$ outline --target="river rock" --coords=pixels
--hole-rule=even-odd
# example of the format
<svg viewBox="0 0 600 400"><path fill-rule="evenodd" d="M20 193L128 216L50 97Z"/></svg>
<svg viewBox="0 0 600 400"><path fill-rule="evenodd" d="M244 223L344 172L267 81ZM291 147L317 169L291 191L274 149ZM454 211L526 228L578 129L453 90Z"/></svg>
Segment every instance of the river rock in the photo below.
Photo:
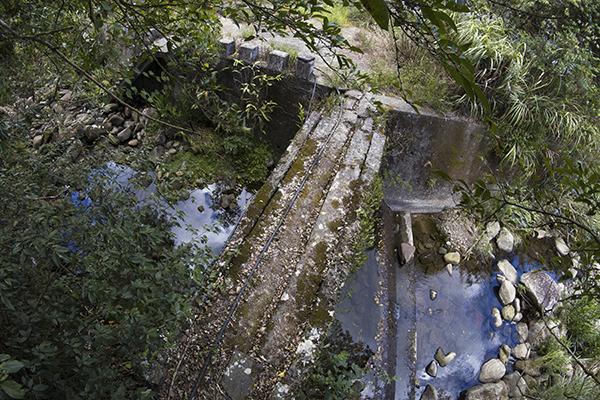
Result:
<svg viewBox="0 0 600 400"><path fill-rule="evenodd" d="M538 307L546 311L551 311L560 299L560 291L556 282L544 271L536 271L523 274L521 281L525 287L529 295Z"/></svg>
<svg viewBox="0 0 600 400"><path fill-rule="evenodd" d="M508 260L504 259L498 262L497 266L499 270L511 283L516 284L518 279L517 271L514 267Z"/></svg>
<svg viewBox="0 0 600 400"><path fill-rule="evenodd" d="M556 249L561 256L567 256L570 252L570 250L563 238L558 237L556 238L555 239L555 245Z"/></svg>
<svg viewBox="0 0 600 400"><path fill-rule="evenodd" d="M523 399L528 390L528 386L526 382L523 378L520 373L516 371L506 375L503 379L507 386L508 391L508 395L513 399L517 399L519 400Z"/></svg>
<svg viewBox="0 0 600 400"><path fill-rule="evenodd" d="M528 360L519 360L515 362L515 369L522 372L524 375L528 375L534 377L539 377L541 374L541 363L535 361L535 360L530 359Z"/></svg>
<svg viewBox="0 0 600 400"><path fill-rule="evenodd" d="M424 392L423 393L420 398L420 400L438 400L438 397L436 389L432 386L431 385L427 385Z"/></svg>
<svg viewBox="0 0 600 400"><path fill-rule="evenodd" d="M460 262L461 258L460 253L456 252L449 252L444 255L444 261L447 263L454 265L458 265Z"/></svg>
<svg viewBox="0 0 600 400"><path fill-rule="evenodd" d="M43 143L44 139L43 135L36 135L33 139L32 144L34 148L39 148Z"/></svg>
<svg viewBox="0 0 600 400"><path fill-rule="evenodd" d="M523 314L521 312L517 312L515 315L515 316L512 321L516 323L522 320L523 318Z"/></svg>
<svg viewBox="0 0 600 400"><path fill-rule="evenodd" d="M131 137L132 132L130 127L127 127L122 130L116 135L120 142L122 143L128 141Z"/></svg>
<svg viewBox="0 0 600 400"><path fill-rule="evenodd" d="M117 111L120 106L119 104L115 103L109 103L104 106L103 111L106 115L107 114Z"/></svg>
<svg viewBox="0 0 600 400"><path fill-rule="evenodd" d="M514 245L514 237L510 231L506 228L502 228L499 233L496 239L496 243L499 249L505 252L509 253L513 251Z"/></svg>
<svg viewBox="0 0 600 400"><path fill-rule="evenodd" d="M237 205L236 196L233 194L223 194L221 198L220 204L223 209L234 209Z"/></svg>
<svg viewBox="0 0 600 400"><path fill-rule="evenodd" d="M134 147L138 146L139 142L137 139L133 139L129 141L128 140L128 145L132 147Z"/></svg>
<svg viewBox="0 0 600 400"><path fill-rule="evenodd" d="M445 248L447 247L441 246L438 250L438 254L443 255L447 254L448 252L449 251Z"/></svg>
<svg viewBox="0 0 600 400"><path fill-rule="evenodd" d="M445 367L453 361L456 357L456 353L452 352L450 352L446 354L440 346L436 351L434 358L438 363L441 367Z"/></svg>
<svg viewBox="0 0 600 400"><path fill-rule="evenodd" d="M466 400L508 400L508 389L506 383L502 381L499 382L482 384L471 388L464 392L463 393L461 399Z"/></svg>
<svg viewBox="0 0 600 400"><path fill-rule="evenodd" d="M497 382L504 376L506 372L506 368L504 364L498 359L490 359L482 365L480 372L479 377L480 382L485 383Z"/></svg>
<svg viewBox="0 0 600 400"><path fill-rule="evenodd" d="M112 114L108 119L108 123L109 123L111 127L117 127L122 126L124 122L124 118L119 114Z"/></svg>
<svg viewBox="0 0 600 400"><path fill-rule="evenodd" d="M492 309L491 314L493 318L493 325L497 328L499 328L503 325L501 313L499 309L495 307L493 308Z"/></svg>
<svg viewBox="0 0 600 400"><path fill-rule="evenodd" d="M515 300L516 296L516 290L514 286L509 280L505 280L501 285L499 291L499 296L501 301L503 305L507 305L512 303Z"/></svg>
<svg viewBox="0 0 600 400"><path fill-rule="evenodd" d="M92 144L101 137L104 132L104 130L97 126L94 125L90 126L82 126L78 128L77 134L80 139L84 142L88 144Z"/></svg>
<svg viewBox="0 0 600 400"><path fill-rule="evenodd" d="M430 299L433 301L437 298L438 294L438 292L432 289L430 289Z"/></svg>
<svg viewBox="0 0 600 400"><path fill-rule="evenodd" d="M529 330L527 324L523 323L524 322L519 322L516 326L516 332L517 330L518 338L520 343L524 343L527 341L528 337L528 332Z"/></svg>
<svg viewBox="0 0 600 400"><path fill-rule="evenodd" d="M510 357L511 353L511 349L508 345L504 344L500 346L499 353L499 360L503 362L503 365L507 363Z"/></svg>
<svg viewBox="0 0 600 400"><path fill-rule="evenodd" d="M486 224L486 235L488 238L488 240L492 240L497 236L501 229L500 225L498 221L494 221Z"/></svg>
<svg viewBox="0 0 600 400"><path fill-rule="evenodd" d="M559 337L563 337L566 333L565 327L555 321L551 320L548 321L548 326L547 328L543 321L535 321L533 320L529 322L528 329L529 333L528 336L528 342L535 348L539 347L543 343L549 338L552 337L552 334L548 328L549 327L555 335Z"/></svg>
<svg viewBox="0 0 600 400"><path fill-rule="evenodd" d="M426 373L432 377L437 377L438 365L437 361L433 360L427 365L426 369Z"/></svg>
<svg viewBox="0 0 600 400"><path fill-rule="evenodd" d="M512 304L511 304L504 306L501 311L502 318L507 321L513 321L515 317L516 313L516 312Z"/></svg>
<svg viewBox="0 0 600 400"><path fill-rule="evenodd" d="M513 303L514 308L515 306L515 310L518 314L519 313L522 311L521 304L521 300L517 297L516 297Z"/></svg>
<svg viewBox="0 0 600 400"><path fill-rule="evenodd" d="M517 345L513 348L512 353L517 359L522 360L528 359L530 354L530 349L529 345L525 343L522 343Z"/></svg>

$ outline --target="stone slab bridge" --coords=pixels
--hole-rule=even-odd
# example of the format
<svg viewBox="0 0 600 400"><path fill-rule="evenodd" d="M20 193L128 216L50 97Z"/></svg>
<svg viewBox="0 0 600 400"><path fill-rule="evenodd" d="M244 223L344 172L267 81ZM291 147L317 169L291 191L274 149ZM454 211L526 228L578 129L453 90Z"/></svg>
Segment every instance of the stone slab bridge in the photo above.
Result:
<svg viewBox="0 0 600 400"><path fill-rule="evenodd" d="M167 370L161 374L162 399L287 399L315 356L315 349L330 325L340 289L353 266L353 245L359 231L358 209L365 194L372 190L375 179L379 176L383 178L385 210L389 213L435 212L454 204L449 188L444 184L431 185L427 181L436 167L463 178L478 173L474 160L481 146L480 129L467 121L415 110L403 101L360 92L328 89L311 80L310 57L298 57L297 75L289 78L285 86L272 88L271 95L280 103L280 118L292 105L314 103L314 97L338 93L318 109L310 112L299 130L294 123L278 126L279 134L289 137L287 148L265 184L256 194L218 261L208 272L215 290L196 297L194 317L178 348L166 356ZM382 308L374 359L393 377L395 369L395 354L413 337L404 332L397 333L390 308L396 300L395 285L388 282L395 280L393 260L381 264L393 266L380 274L380 292L377 300ZM289 67L284 54L267 55L268 64L278 72ZM242 46L236 54L248 62L255 62L259 50ZM379 398L395 398L394 384L390 384L379 394ZM225 56L235 54L231 42L223 41ZM382 250L380 256L394 259L395 255ZM392 344L398 337L403 345Z"/></svg>

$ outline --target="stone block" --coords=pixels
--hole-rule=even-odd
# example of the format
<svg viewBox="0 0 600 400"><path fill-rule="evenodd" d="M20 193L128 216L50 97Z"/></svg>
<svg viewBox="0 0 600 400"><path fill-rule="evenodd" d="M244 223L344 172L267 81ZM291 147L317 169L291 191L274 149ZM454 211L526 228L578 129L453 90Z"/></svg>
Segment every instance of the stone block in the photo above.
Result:
<svg viewBox="0 0 600 400"><path fill-rule="evenodd" d="M308 80L312 80L314 78L315 56L308 54L302 54L297 57L296 73L297 77Z"/></svg>
<svg viewBox="0 0 600 400"><path fill-rule="evenodd" d="M290 55L287 53L279 50L275 50L269 53L268 60L268 68L274 71L281 72L288 68L289 62Z"/></svg>
<svg viewBox="0 0 600 400"><path fill-rule="evenodd" d="M257 60L259 53L259 48L260 48L259 44L251 42L246 42L240 46L239 51L239 58L243 61L249 63L253 63Z"/></svg>
<svg viewBox="0 0 600 400"><path fill-rule="evenodd" d="M235 40L231 38L224 38L220 39L219 44L221 51L221 56L225 58L228 57L232 56L235 52L236 51L236 47Z"/></svg>

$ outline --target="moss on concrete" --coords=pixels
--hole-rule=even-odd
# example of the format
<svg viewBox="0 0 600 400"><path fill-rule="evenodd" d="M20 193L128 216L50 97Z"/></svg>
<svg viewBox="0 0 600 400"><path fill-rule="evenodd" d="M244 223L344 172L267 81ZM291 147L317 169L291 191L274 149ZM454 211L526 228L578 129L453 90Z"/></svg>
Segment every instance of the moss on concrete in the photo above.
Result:
<svg viewBox="0 0 600 400"><path fill-rule="evenodd" d="M282 180L283 185L289 184L294 178L298 176L304 171L305 167L305 162L313 155L314 155L317 148L317 143L313 138L308 138L295 160L290 167Z"/></svg>

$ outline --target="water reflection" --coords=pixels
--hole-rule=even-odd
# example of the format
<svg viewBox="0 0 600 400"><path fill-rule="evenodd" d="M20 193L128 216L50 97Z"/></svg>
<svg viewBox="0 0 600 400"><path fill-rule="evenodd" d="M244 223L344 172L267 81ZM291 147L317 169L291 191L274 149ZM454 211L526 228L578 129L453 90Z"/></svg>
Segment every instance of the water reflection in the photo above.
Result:
<svg viewBox="0 0 600 400"><path fill-rule="evenodd" d="M417 375L422 387L429 382L449 398L458 398L460 392L478 383L478 376L481 365L489 359L497 357L499 347L503 344L507 344L511 347L517 343L515 324L506 322L498 329L493 326L491 314L492 307L503 308L496 295L498 285L495 273L486 278L476 278L457 269L451 275L445 271L427 275L417 267L416 276ZM425 368L433 359L436 349L441 346L447 352L453 351L458 354L454 361L444 368L439 368L435 379L425 373ZM430 288L438 292L436 300L430 299Z"/></svg>
<svg viewBox="0 0 600 400"><path fill-rule="evenodd" d="M238 223L253 195L244 188L236 199L238 207L230 207L226 210L217 205L217 199L222 190L218 184L212 184L207 187L190 191L187 199L171 204L164 199L157 191L155 174L147 174L145 184L134 184L133 179L139 177L138 172L129 167L111 161L91 172L88 178L90 183L102 180L104 184L113 189L132 193L140 205L150 205L156 208L170 219L174 223L171 229L174 236L175 245L190 243L209 246L213 257L218 256ZM71 200L77 207L89 207L93 202L86 193L72 192Z"/></svg>

